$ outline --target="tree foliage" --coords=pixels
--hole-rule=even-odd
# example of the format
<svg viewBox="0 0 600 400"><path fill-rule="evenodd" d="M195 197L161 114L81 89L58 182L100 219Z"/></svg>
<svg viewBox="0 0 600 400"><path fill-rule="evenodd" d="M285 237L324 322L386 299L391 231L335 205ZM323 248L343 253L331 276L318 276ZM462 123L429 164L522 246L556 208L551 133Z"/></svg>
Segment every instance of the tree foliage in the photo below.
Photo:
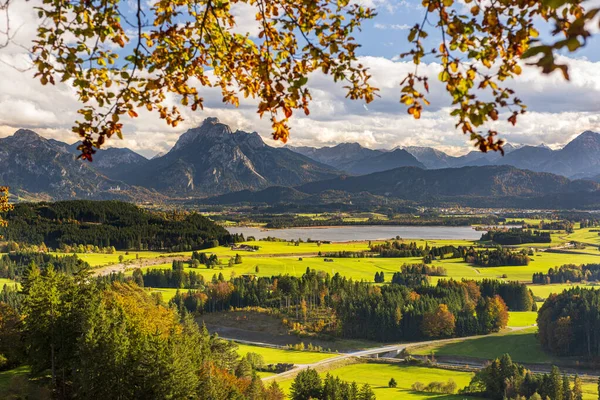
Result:
<svg viewBox="0 0 600 400"><path fill-rule="evenodd" d="M425 56L433 56L439 59L442 67L438 79L446 85L446 89L452 100L453 108L451 115L457 118L456 127L468 134L481 151L496 150L502 151L503 141L496 138L497 132L490 128L486 135L476 130L487 122L498 120L502 109L510 110L509 122L515 125L519 114L524 113L526 107L507 84L506 80L522 74L522 60L539 67L544 74L560 69L565 79L569 79L568 66L556 63L555 54L560 50L574 51L584 45L592 33L589 22L595 18L600 8L584 9L583 0L515 0L484 3L472 0L461 2L450 0L424 0L423 5L427 10L422 22L411 29L408 38L414 48L401 56L410 58L416 66L415 72L408 75L403 82L401 102L408 106L408 112L416 118L420 117L424 105L430 104L425 97L429 90L427 76L420 75L417 68ZM432 25L442 36L441 44L429 50L425 48L426 28ZM541 21L554 26L550 43L542 43L538 37Z"/></svg>
<svg viewBox="0 0 600 400"><path fill-rule="evenodd" d="M77 3L66 0L44 0L38 15L48 23L38 28L38 39L33 48L39 78L43 84L65 81L75 88L84 107L79 112L83 118L75 124L74 131L84 139L80 148L83 158L92 160L93 147L99 147L113 135L122 137L123 114L136 118L138 106L154 111L171 126L176 126L182 119L179 109L165 105L167 95L176 94L181 105L196 110L203 107L204 101L198 87L218 87L225 103L238 106L240 97L258 98L258 115L270 114L274 138L286 141L289 134L288 120L296 109L309 114L308 106L311 95L306 87L307 75L314 71L321 71L344 83L349 98L372 102L376 89L368 83L370 77L365 67L357 63L355 34L363 22L375 16L372 10L346 0L340 2L293 0L276 1L264 0L220 1L212 0L184 1L160 0L149 6L138 0L131 21L124 16L130 11L127 1L89 0ZM231 10L234 3L250 6L259 27L258 38L254 39L248 34L235 33L236 17ZM119 52L125 53L124 61L119 60Z"/></svg>
<svg viewBox="0 0 600 400"><path fill-rule="evenodd" d="M242 96L258 99L257 112L271 116L273 138L286 141L290 131L288 122L295 109L308 114L311 95L306 86L310 72L320 71L343 83L348 98L372 101L378 90L369 83L369 71L357 61L356 49L359 45L354 36L364 22L376 16L374 10L350 1L258 0L219 1L213 0L182 1L162 0L148 4L138 0L132 4L117 0L89 0L78 2L63 0L44 0L37 13L45 23L40 25L33 50L37 76L42 84L66 82L75 89L83 106L73 130L82 137L82 157L91 161L94 150L114 135L122 138L123 116L138 117L138 107L157 113L170 125L175 127L182 119L178 106L196 110L205 104L200 88L215 87L221 91L223 102L237 106ZM497 132L491 129L485 135L477 130L488 121L498 119L503 108L510 111L509 121L514 125L526 106L504 82L522 73L521 59L529 60L545 74L560 69L565 78L569 78L567 66L558 64L554 56L559 50L574 51L584 45L591 32L588 22L594 19L600 9L583 10L583 0L513 0L484 4L468 0L466 13L461 3L450 0L424 0L424 20L414 26L407 39L414 48L403 56L410 58L417 67L426 56L438 57L442 67L439 76L452 100L458 128L467 133L482 151L502 150L503 141L495 139ZM429 88L427 78L416 70L402 81L401 99L412 116L420 118ZM233 6L249 7L258 27L258 38L236 31L238 17ZM426 26L432 26L441 33L441 43L430 50L425 50ZM550 43L539 42L538 35L540 21L554 26ZM173 107L168 100L173 94L180 104Z"/></svg>
<svg viewBox="0 0 600 400"><path fill-rule="evenodd" d="M185 251L212 247L236 241L237 237L205 217L197 213L153 212L145 210L133 204L117 201L94 201L76 200L50 203L42 202L33 204L29 203L19 203L7 215L6 219L10 224L5 230L6 239L17 242L37 245L44 243L52 248L66 250L73 245L82 243L102 247L114 247L118 249Z"/></svg>
<svg viewBox="0 0 600 400"><path fill-rule="evenodd" d="M517 399L522 398L537 399L568 400L577 397L581 398L581 382L576 375L572 389L568 375L561 375L557 367L553 366L549 374L534 374L519 364L513 362L508 354L504 354L476 373L467 387L463 389L461 393L473 395L482 395L490 399Z"/></svg>
<svg viewBox="0 0 600 400"><path fill-rule="evenodd" d="M235 398L240 400L253 399L280 400L284 397L276 384L266 389L255 375L248 357L240 360L234 344L210 335L188 314L179 315L172 309L160 304L143 289L134 284L90 279L88 267L69 275L54 271L51 267L43 271L32 265L23 284L22 314L0 296L0 353L14 363L28 363L34 377L50 377L49 384L56 399L137 399L198 398L220 400ZM11 339L9 349L4 339ZM245 371L236 376L236 371Z"/></svg>
<svg viewBox="0 0 600 400"><path fill-rule="evenodd" d="M578 287L564 291L560 294L552 294L544 303L538 313L537 321L539 329L538 338L543 348L557 355L582 356L594 357L600 355L600 291L588 289L583 289Z"/></svg>
<svg viewBox="0 0 600 400"><path fill-rule="evenodd" d="M8 187L2 186L0 186L0 228L6 227L7 226L7 222L2 218L2 214L8 211L12 210L13 206L9 203L9 196L8 198L9 191ZM4 236L0 235L0 239L4 238L2 237Z"/></svg>

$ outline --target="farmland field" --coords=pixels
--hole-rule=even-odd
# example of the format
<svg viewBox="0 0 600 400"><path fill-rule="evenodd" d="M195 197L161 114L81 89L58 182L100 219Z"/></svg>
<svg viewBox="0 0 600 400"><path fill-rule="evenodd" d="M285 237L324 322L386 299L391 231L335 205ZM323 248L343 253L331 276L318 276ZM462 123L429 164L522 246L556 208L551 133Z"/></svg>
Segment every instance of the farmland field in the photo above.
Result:
<svg viewBox="0 0 600 400"><path fill-rule="evenodd" d="M523 311L519 312L509 312L509 316L508 327L519 327L530 326L536 324L537 312L535 311Z"/></svg>
<svg viewBox="0 0 600 400"><path fill-rule="evenodd" d="M333 353L325 353L306 351L300 351L254 346L242 344L238 344L238 355L243 356L250 352L260 354L263 358L266 364L286 363L297 364L311 364L326 359L337 356Z"/></svg>
<svg viewBox="0 0 600 400"><path fill-rule="evenodd" d="M551 363L554 359L544 352L534 336L537 331L537 327L532 327L523 330L501 333L464 341L459 340L439 345L424 346L419 348L414 348L411 353L419 355L431 355L432 353L439 356L449 356L466 357L482 359L494 359L501 356L505 353L510 354L514 361L528 363Z"/></svg>
<svg viewBox="0 0 600 400"><path fill-rule="evenodd" d="M566 237L568 240L572 240L581 242L586 243L600 245L600 237L599 232L591 232L592 229L598 230L598 228L586 228L582 229L575 230L572 234L570 234Z"/></svg>
<svg viewBox="0 0 600 400"><path fill-rule="evenodd" d="M122 251L118 251L113 254L85 253L77 253L77 257L89 263L93 267L115 264L119 262L119 257L122 256L124 261L135 260L137 255L140 258L156 258L162 255L165 255L165 253L149 251L132 251L128 252ZM50 253L59 256L70 255L73 253Z"/></svg>
<svg viewBox="0 0 600 400"><path fill-rule="evenodd" d="M389 282L393 273L399 271L401 266L406 263L422 263L421 257L392 258L335 258L330 262L323 261L325 257L309 256L303 254L314 254L319 251L316 244L303 243L299 246L288 246L286 242L249 242L267 245L255 253L251 252L233 251L224 247L205 250L205 252L218 255L222 264L210 270L202 266L193 270L209 279L215 274L222 273L228 279L233 271L237 275L251 274L259 276L270 276L282 274L300 276L309 268L333 274L338 273L349 278L373 282L375 272L384 272L386 281ZM600 254L536 252L528 266L479 267L468 264L461 259L447 259L434 261L432 265L445 267L449 276L441 277L430 277L434 284L440 279L482 279L487 278L513 280L531 282L532 274L538 272L546 272L551 268L569 263L582 264L600 262ZM367 249L367 243L353 243L322 245L320 250L325 253L324 247L329 246L330 251L361 251ZM227 260L237 254L242 257L243 262L232 267L227 266ZM452 241L427 241L430 246L447 244L464 245L468 243ZM152 269L170 268L170 262L146 267ZM425 245L425 241L416 241L421 245ZM294 251L298 252L296 256L289 255Z"/></svg>
<svg viewBox="0 0 600 400"><path fill-rule="evenodd" d="M529 285L530 289L531 289L535 296L545 299L552 293L558 294L567 289L575 287L590 288L600 288L600 286L593 284L582 284L574 283L572 284L563 284L533 285Z"/></svg>
<svg viewBox="0 0 600 400"><path fill-rule="evenodd" d="M423 367L392 364L354 364L328 371L332 375L346 381L355 381L360 385L367 383L372 387L378 400L404 399L415 400L430 399L459 400L464 396L454 395L445 395L415 392L411 390L411 385L417 381L426 384L435 381L446 381L451 378L456 382L458 389L468 385L473 374L468 372L463 372ZM284 392L289 393L292 380L278 381ZM393 377L398 383L398 388L388 388L388 382Z"/></svg>

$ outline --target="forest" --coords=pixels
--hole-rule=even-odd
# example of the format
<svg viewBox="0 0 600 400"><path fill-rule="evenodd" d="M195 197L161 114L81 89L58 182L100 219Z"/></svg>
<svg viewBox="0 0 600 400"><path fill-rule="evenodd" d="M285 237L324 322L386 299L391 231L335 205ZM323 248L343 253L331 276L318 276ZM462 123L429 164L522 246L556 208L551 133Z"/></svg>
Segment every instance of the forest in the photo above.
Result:
<svg viewBox="0 0 600 400"><path fill-rule="evenodd" d="M507 266L521 266L529 264L530 260L526 252L522 250L519 252L514 252L504 248L480 251L470 248L464 256L465 262L484 267Z"/></svg>
<svg viewBox="0 0 600 400"><path fill-rule="evenodd" d="M396 240L394 241L388 241L381 243L370 245L371 252L377 253L382 257L388 257L392 258L399 257L425 257L429 260L441 258L456 258L463 257L467 250L467 249L461 246L457 247L453 246L429 247L428 243L424 247L418 246L416 242L407 243Z"/></svg>
<svg viewBox="0 0 600 400"><path fill-rule="evenodd" d="M231 308L258 307L276 310L286 318L304 326L307 332L318 333L348 338L360 338L381 341L414 340L426 337L441 337L464 336L497 331L507 325L507 310L520 311L529 311L535 308L533 298L526 285L515 282L504 282L488 280L476 281L439 281L436 286L428 285L425 275L408 272L403 285L397 284L398 278L393 278L391 285L377 286L363 282L354 281L338 274L332 275L308 269L301 278L285 275L266 277L240 276L227 281L220 275L207 284L204 290L181 292L172 299L179 309L183 307L190 312L213 312ZM404 276L401 271L394 276Z"/></svg>
<svg viewBox="0 0 600 400"><path fill-rule="evenodd" d="M491 229L482 235L481 241L492 241L498 244L505 245L516 245L530 243L551 243L551 235L549 232L535 231L518 228L511 228L509 229ZM551 228L542 228L546 230Z"/></svg>
<svg viewBox="0 0 600 400"><path fill-rule="evenodd" d="M155 212L142 209L135 205L117 201L93 201L78 200L49 203L18 203L6 216L9 225L4 229L5 240L38 245L42 243L51 248L59 249L65 245L74 245L82 243L100 247L114 247L118 250L146 250L185 251L208 248L237 241L237 237L230 235L227 230L215 224L207 218L196 213L168 212Z"/></svg>
<svg viewBox="0 0 600 400"><path fill-rule="evenodd" d="M553 366L550 373L535 374L521 365L512 361L510 355L506 354L494 360L487 366L476 373L468 386L460 391L461 395L482 396L494 400L526 398L532 400L550 399L555 400L581 400L583 396L582 379L575 374L572 384L570 376L561 373L557 367Z"/></svg>
<svg viewBox="0 0 600 400"><path fill-rule="evenodd" d="M584 264L580 265L570 264L566 264L559 267L549 269L547 273L540 272L532 274L532 282L538 284L547 284L573 282L580 282L584 281L591 282L600 280L600 264Z"/></svg>
<svg viewBox="0 0 600 400"><path fill-rule="evenodd" d="M33 262L23 282L20 294L6 287L2 291L0 306L0 358L2 369L25 363L30 366L31 374L49 387L53 399L167 399L200 398L229 399L252 400L256 399L281 400L285 397L276 384L265 386L252 368L248 368L236 353L236 345L209 335L205 328L201 328L190 315L177 313L161 304L144 290L133 283L112 282L90 279L89 268L82 267L70 275L54 271L51 267L42 271Z"/></svg>
<svg viewBox="0 0 600 400"><path fill-rule="evenodd" d="M595 357L600 355L600 291L576 287L564 291L560 294L553 294L545 301L538 313L537 321L539 328L538 338L543 348L555 355L563 355Z"/></svg>

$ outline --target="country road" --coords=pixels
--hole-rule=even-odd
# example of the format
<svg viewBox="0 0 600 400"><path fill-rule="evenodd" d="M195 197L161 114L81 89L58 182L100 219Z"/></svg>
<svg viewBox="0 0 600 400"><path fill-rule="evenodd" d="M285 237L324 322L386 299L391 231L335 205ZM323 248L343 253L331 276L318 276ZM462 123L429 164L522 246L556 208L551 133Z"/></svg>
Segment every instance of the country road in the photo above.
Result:
<svg viewBox="0 0 600 400"><path fill-rule="evenodd" d="M297 365L294 369L278 374L266 377L262 379L264 381L279 380L293 377L302 370L310 368L318 368L356 357L365 357L393 352L398 353L410 347L445 343L460 340L470 340L484 337L489 335L476 335L467 337L459 338L442 339L420 342L416 342L396 344L373 348L347 353L340 354L334 357L319 361L314 363ZM243 340L231 339L222 336L222 339L235 341L240 343L265 347L279 347L266 343ZM530 326L511 328L513 332L530 328Z"/></svg>

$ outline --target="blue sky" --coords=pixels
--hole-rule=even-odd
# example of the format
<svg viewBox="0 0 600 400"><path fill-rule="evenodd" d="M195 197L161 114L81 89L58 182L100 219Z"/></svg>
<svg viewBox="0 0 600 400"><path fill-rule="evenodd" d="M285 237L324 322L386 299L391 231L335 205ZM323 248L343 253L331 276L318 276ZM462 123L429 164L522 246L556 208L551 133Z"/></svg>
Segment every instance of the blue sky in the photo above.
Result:
<svg viewBox="0 0 600 400"><path fill-rule="evenodd" d="M413 65L396 57L409 49L406 39L409 27L422 20L424 13L420 0L356 0L377 8L378 16L365 24L363 31L355 36L362 45L359 51L360 61L370 68L374 85L381 88L381 97L366 107L362 102L345 100L345 92L328 77L318 74L310 75L308 84L313 96L310 116L293 115L291 145L329 146L344 142L358 142L370 148L393 148L397 146L418 145L435 147L453 154L463 154L473 149L468 139L454 128L455 121L449 115L449 102L442 85L436 82L440 67L431 58L419 68L430 77L432 102L418 122L407 115L406 108L399 103L399 85L406 73L413 70ZM545 143L556 149L586 130L600 131L600 40L597 35L581 50L560 59L571 67L572 82L565 82L560 75L542 76L537 69L525 66L522 76L510 84L528 106L529 112L520 118L516 128L505 122L493 124L502 137L512 143L535 145ZM27 58L22 47L14 46L0 51L0 137L9 135L21 127L32 129L45 136L68 142L77 140L70 128L77 117L76 111L80 106L71 88L64 84L43 87L32 77L32 72L19 72L10 66L27 67ZM125 140L111 140L110 145L131 148L147 156L168 150L185 130L198 125L207 117L215 116L235 129L259 132L269 145L281 145L270 139L270 124L267 118L261 120L256 113L256 101L243 101L238 109L221 104L221 94L213 90L200 89L206 100L204 111L184 111L185 122L173 130L152 114L142 111L139 118L125 121ZM38 23L34 8L39 0L15 2L11 12L12 25L21 27L15 40L22 46L30 46ZM254 13L240 7L236 12L238 31L255 31ZM430 46L436 48L439 38L431 27ZM541 29L543 38L547 33L547 29Z"/></svg>

